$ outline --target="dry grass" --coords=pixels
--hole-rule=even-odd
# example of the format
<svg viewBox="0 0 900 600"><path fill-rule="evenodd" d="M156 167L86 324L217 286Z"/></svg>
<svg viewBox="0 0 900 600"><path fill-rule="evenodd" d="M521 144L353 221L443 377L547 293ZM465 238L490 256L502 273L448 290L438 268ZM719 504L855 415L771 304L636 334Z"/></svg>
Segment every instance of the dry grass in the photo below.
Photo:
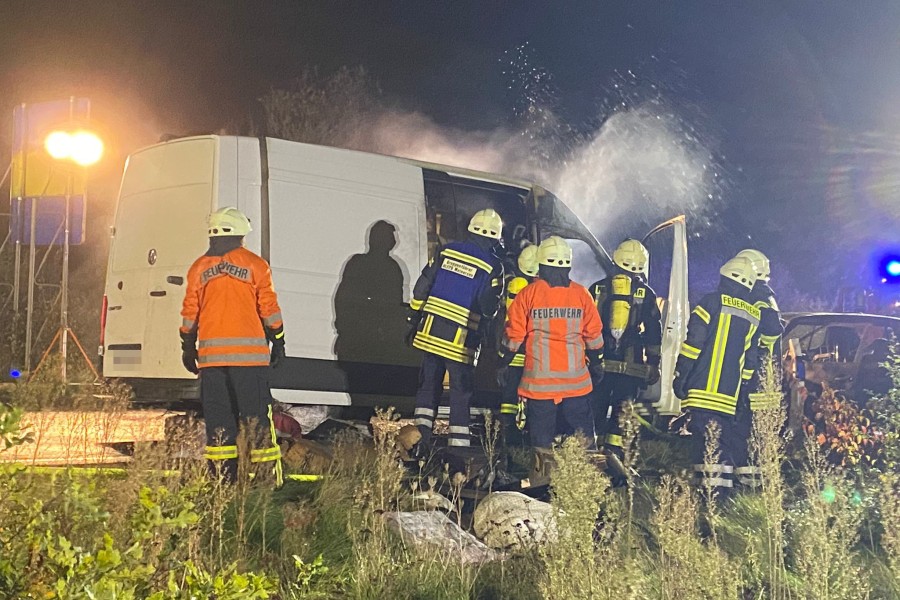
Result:
<svg viewBox="0 0 900 600"><path fill-rule="evenodd" d="M892 598L900 588L900 505L897 474L883 474L877 486L875 533L861 540L862 507L855 505L844 471L830 469L813 446L795 488L784 479L783 412L757 412L753 435L753 457L763 472L761 493L741 495L720 507L712 489L695 490L673 473L652 484L629 475L627 488L615 489L593 465L582 440L573 437L556 449L551 502L558 512L558 540L506 560L479 566L464 562L461 553L408 545L385 524L384 512L423 508L411 495L430 489L446 477L454 522L466 526L460 492L467 476L439 470L433 477L410 478L396 458L393 428L377 429L373 441L340 435L332 447L334 458L322 483L290 485L278 492L242 476L237 486L209 478L203 461L197 459L197 425L186 421L162 443L137 444L122 476L87 476L74 470L52 477L0 467L0 597L44 596L60 582L99 594L114 578L118 585L132 585L142 598L171 584L199 597L227 596L210 590L216 577L238 597L305 598L431 598L459 600L473 598L723 598ZM104 417L96 423L74 415L67 441L74 451L85 444L89 431L121 429L126 422L127 390L113 386L82 401ZM72 544L79 565L98 564L99 557L120 553L123 565L105 573L84 565L70 575L56 563L67 552L57 544L61 538ZM644 457L633 416L626 407L622 423L626 467L636 467ZM47 401L47 386L16 391L37 406ZM47 410L35 422L36 444L48 443L40 434L53 425ZM717 462L714 431L706 460ZM667 454L655 448L656 463L665 462ZM380 422L394 424L390 412L379 415ZM490 455L495 440L489 435L484 450Z"/></svg>

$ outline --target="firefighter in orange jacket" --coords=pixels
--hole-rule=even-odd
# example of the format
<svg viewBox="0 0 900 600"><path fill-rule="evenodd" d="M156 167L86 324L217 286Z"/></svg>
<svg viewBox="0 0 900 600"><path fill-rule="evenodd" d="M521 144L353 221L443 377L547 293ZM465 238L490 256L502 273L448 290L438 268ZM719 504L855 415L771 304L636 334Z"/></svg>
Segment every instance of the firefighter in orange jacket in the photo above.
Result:
<svg viewBox="0 0 900 600"><path fill-rule="evenodd" d="M571 431L581 432L588 440L591 448L596 448L590 398L593 386L603 378L603 349L602 322L592 298L585 288L569 279L573 251L563 238L552 236L543 241L538 250L539 279L522 290L509 308L504 344L505 348L504 363L508 365L514 355L523 349L525 354L524 370L518 389L519 395L527 400L527 417L532 445L538 449L549 449L555 436L559 410Z"/></svg>
<svg viewBox="0 0 900 600"><path fill-rule="evenodd" d="M188 272L186 294L183 302L181 334L183 364L188 371L200 375L201 399L206 426L207 440L205 455L215 475L234 482L237 475L238 443L239 428L244 428L250 451L250 461L260 475L273 473L276 487L282 484L281 455L274 428L268 376L269 366L277 367L286 354L282 319L268 263L260 257L243 247L243 237L251 231L250 222L237 208L227 207L214 212L209 219L209 250L193 263Z"/></svg>

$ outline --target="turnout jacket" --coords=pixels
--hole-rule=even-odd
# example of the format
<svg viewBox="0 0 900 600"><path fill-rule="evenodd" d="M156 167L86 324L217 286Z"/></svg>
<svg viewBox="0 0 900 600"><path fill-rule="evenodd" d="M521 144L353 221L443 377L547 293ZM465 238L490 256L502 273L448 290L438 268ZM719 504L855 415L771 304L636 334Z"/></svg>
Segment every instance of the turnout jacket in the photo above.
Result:
<svg viewBox="0 0 900 600"><path fill-rule="evenodd" d="M701 409L733 416L736 412L738 396L743 378L751 376L756 367L757 352L749 350L758 342L757 332L760 322L760 309L748 301L728 293L729 288L722 286L717 292L705 295L692 312L688 324L687 338L682 345L676 366L675 388L682 400L682 408Z"/></svg>
<svg viewBox="0 0 900 600"><path fill-rule="evenodd" d="M621 273L606 278L593 284L590 288L604 326L604 370L642 378L646 377L646 364L659 366L662 340L661 317L655 292L637 277Z"/></svg>
<svg viewBox="0 0 900 600"><path fill-rule="evenodd" d="M759 377L758 370L770 356L776 361L780 360L782 351L780 341L784 330L774 293L768 284L758 280L750 294L750 301L760 310L759 343L752 349L757 355L755 362L757 370L746 380L749 387L749 398L751 411L771 407L775 397L757 393L759 386Z"/></svg>
<svg viewBox="0 0 900 600"><path fill-rule="evenodd" d="M529 285L529 281L526 277L520 276L515 276L510 278L506 286L505 306L506 310L506 315L505 320L508 321L509 315L509 309L519 292ZM524 367L525 356L524 352L517 352L509 364L512 367ZM501 348L501 355L503 353Z"/></svg>
<svg viewBox="0 0 900 600"><path fill-rule="evenodd" d="M524 345L525 359L523 375L518 390L519 395L531 399L549 399L558 404L564 399L586 395L593 389L584 351L593 350L597 355L603 347L603 325L591 296L583 286L573 282L565 287L553 287L541 278L523 289L510 306L505 333L505 347L514 353Z"/></svg>
<svg viewBox="0 0 900 600"><path fill-rule="evenodd" d="M273 284L270 267L266 261L246 248L238 247L219 256L205 255L196 260L188 271L186 292L181 313L183 321L179 332L184 336L196 335L198 340L198 367L243 366L269 366L270 354L267 338L279 335L283 327L281 312Z"/></svg>
<svg viewBox="0 0 900 600"><path fill-rule="evenodd" d="M483 332L497 311L502 291L503 269L501 261L490 251L471 241L451 242L438 249L434 256L424 268L415 285L410 305L417 321L413 347L464 364L475 364Z"/></svg>

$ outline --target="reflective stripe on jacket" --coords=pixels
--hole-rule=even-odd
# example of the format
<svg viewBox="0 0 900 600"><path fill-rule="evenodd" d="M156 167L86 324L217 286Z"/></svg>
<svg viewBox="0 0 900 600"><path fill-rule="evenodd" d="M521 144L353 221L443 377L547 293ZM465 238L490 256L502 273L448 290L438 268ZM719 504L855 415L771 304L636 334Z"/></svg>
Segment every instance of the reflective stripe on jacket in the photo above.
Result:
<svg viewBox="0 0 900 600"><path fill-rule="evenodd" d="M230 251L221 256L203 256L196 260L188 271L186 292L183 304L181 333L196 333L198 340L198 367L237 366L265 366L269 364L270 352L264 327L274 330L281 328L283 323L268 263L252 252L242 247Z"/></svg>
<svg viewBox="0 0 900 600"><path fill-rule="evenodd" d="M516 351L525 343L525 362L523 374L518 391L519 395L531 399L551 399L558 404L562 399L585 395L592 391L592 382L586 366L585 349L596 350L603 347L602 323L592 298L584 287L573 282L567 287L552 287L544 280L537 280L519 292L509 309L506 327L505 344L509 350Z"/></svg>
<svg viewBox="0 0 900 600"><path fill-rule="evenodd" d="M752 346L758 342L757 331L760 320L760 310L747 301L719 292L704 296L692 312L688 325L687 337L682 346L677 363L676 370L685 383L686 397L682 403L682 408L697 408L730 415L735 415L742 377L755 369L756 351L750 351Z"/></svg>

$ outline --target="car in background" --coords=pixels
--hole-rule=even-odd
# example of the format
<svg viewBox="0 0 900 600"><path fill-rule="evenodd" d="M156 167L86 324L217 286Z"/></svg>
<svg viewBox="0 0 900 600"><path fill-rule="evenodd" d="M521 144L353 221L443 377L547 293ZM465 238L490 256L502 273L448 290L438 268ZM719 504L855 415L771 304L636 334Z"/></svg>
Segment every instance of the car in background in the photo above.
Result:
<svg viewBox="0 0 900 600"><path fill-rule="evenodd" d="M785 387L790 390L789 427L796 431L802 423L802 419L826 386L839 392L863 406L872 395L886 393L892 382L881 364L890 352L891 340L900 333L900 318L891 316L857 313L785 313L786 324L783 338Z"/></svg>

